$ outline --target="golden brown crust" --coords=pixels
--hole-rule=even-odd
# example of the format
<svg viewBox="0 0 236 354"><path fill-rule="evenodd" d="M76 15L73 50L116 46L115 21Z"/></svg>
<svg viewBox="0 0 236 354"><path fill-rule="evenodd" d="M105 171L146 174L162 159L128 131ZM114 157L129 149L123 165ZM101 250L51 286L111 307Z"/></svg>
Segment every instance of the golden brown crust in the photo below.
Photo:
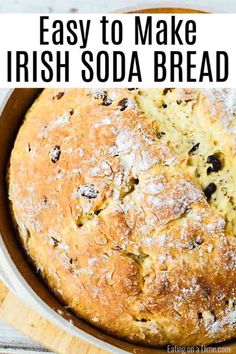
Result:
<svg viewBox="0 0 236 354"><path fill-rule="evenodd" d="M183 170L184 158L157 138L158 121L144 116L140 111L134 99L136 91L110 89L105 92L85 89L69 89L63 90L45 89L29 111L17 137L11 156L10 167L9 194L21 238L27 252L52 290L77 314L105 331L129 340L147 345L164 345L168 343L179 345L196 345L213 343L236 337L235 315L236 281L235 239L225 228L225 222L221 215L210 206L196 181L187 170ZM192 90L178 93L182 98L186 95L197 102L198 92Z"/></svg>

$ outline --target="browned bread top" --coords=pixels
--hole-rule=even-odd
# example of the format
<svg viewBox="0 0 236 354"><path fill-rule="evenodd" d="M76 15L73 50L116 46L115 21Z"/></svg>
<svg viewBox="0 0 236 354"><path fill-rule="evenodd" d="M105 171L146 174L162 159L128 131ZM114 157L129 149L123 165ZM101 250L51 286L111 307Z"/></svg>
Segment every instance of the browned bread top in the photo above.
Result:
<svg viewBox="0 0 236 354"><path fill-rule="evenodd" d="M188 91L175 90L168 92L148 90L139 93L135 90L115 89L102 90L70 89L62 90L46 89L30 109L17 137L11 156L9 174L9 194L14 215L22 242L29 256L49 286L75 313L105 331L132 341L148 345L163 345L169 343L180 345L193 345L214 343L235 337L236 331L235 303L236 295L236 272L235 241L232 222L227 227L227 215L233 215L233 209L225 216L211 196L220 192L205 190L215 188L204 184L207 178L213 178L214 173L197 175L189 166L190 160L201 170L201 159L195 160L195 151L186 154L184 148L188 141L176 139L175 143L166 138L169 130L171 138L176 136L167 124L166 115L178 131L182 117L176 116L189 109L191 115L201 112L205 117L210 127L214 127L214 120L220 121L222 104L215 105L217 114L210 112L212 102L210 94L194 90ZM232 154L234 141L228 142Z"/></svg>

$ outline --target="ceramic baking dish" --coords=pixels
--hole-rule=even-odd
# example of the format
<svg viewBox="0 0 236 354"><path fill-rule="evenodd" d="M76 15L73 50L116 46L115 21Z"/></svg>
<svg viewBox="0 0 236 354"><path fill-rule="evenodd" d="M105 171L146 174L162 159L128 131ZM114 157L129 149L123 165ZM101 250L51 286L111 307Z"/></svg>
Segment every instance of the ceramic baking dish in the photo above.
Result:
<svg viewBox="0 0 236 354"><path fill-rule="evenodd" d="M147 348L132 344L115 338L103 333L89 325L75 316L65 309L34 272L28 262L17 240L16 234L12 224L9 210L6 180L6 170L10 152L12 148L18 130L22 122L24 115L35 99L41 91L40 89L15 89L9 91L1 107L0 128L0 230L0 271L2 278L16 295L46 318L70 333L103 349L115 353L125 353L129 352L137 354L160 353L165 353L167 349L159 349ZM191 12L194 10L172 9L149 9L144 11L138 10L138 12ZM228 353L236 352L236 343L232 341L221 345L230 347Z"/></svg>

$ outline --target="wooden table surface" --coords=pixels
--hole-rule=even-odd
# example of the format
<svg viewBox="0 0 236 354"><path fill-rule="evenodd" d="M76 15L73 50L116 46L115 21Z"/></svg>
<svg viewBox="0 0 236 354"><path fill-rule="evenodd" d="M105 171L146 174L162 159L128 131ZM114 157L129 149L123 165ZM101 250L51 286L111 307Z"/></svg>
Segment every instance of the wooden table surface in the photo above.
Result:
<svg viewBox="0 0 236 354"><path fill-rule="evenodd" d="M23 335L12 327L8 325L0 320L0 352L1 354L6 353L28 353L26 354L33 353L49 353L52 352L43 347L39 344L28 337Z"/></svg>
<svg viewBox="0 0 236 354"><path fill-rule="evenodd" d="M34 310L28 307L24 304L0 282L0 354L11 353L17 354L26 353L47 353L72 354L108 354L107 352L79 339L79 338L68 333L50 322L41 316Z"/></svg>
<svg viewBox="0 0 236 354"><path fill-rule="evenodd" d="M50 351L33 340L29 337L24 335L2 320L2 316L0 316L0 354L7 353L28 353L26 354L35 353L46 353L50 352ZM5 286L0 282L0 304L1 306L9 293ZM11 310L14 311L14 309Z"/></svg>

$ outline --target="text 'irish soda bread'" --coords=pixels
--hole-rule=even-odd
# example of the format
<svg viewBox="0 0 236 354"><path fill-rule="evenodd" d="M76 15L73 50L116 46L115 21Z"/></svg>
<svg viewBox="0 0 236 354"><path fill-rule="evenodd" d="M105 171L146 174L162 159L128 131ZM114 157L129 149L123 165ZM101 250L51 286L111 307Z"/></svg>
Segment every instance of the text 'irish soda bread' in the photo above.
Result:
<svg viewBox="0 0 236 354"><path fill-rule="evenodd" d="M10 158L9 179L9 196L14 216L24 248L35 266L52 291L76 314L101 329L116 336L141 344L159 346L167 344L182 345L197 345L215 343L236 337L236 255L235 250L236 218L236 122L234 111L236 107L234 93L228 90L208 91L201 90L161 89L140 90L112 89L103 90L71 89L62 90L45 89L29 111L19 132Z"/></svg>

